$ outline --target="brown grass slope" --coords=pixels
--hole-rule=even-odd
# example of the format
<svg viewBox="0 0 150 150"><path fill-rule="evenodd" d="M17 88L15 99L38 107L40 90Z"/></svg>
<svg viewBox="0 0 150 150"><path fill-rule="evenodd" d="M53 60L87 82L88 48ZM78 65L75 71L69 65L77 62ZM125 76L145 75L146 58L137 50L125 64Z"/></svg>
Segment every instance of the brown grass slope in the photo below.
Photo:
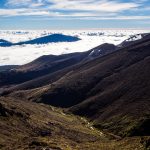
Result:
<svg viewBox="0 0 150 150"><path fill-rule="evenodd" d="M148 149L149 145L149 137L139 137L120 139L119 137L103 132L98 131L95 127L94 129L91 124L83 118L79 117L69 114L64 113L62 109L59 109L51 106L47 106L43 104L38 104L30 102L25 102L11 98L7 98L1 97L0 100L0 149L3 150L33 150L31 149L38 150L48 149L53 150L82 150L80 149L89 150L101 150L99 149L108 150L132 150L136 149L139 150L143 150Z"/></svg>
<svg viewBox="0 0 150 150"><path fill-rule="evenodd" d="M93 60L79 65L55 82L49 85L35 89L31 90L15 92L11 96L18 97L25 97L31 101L40 102L56 106L63 107L70 107L69 110L76 114L85 116L94 121L96 127L106 129L110 131L123 136L140 135L150 135L149 131L150 121L149 122L150 116L150 77L150 39L145 39L147 40L131 45L111 54Z"/></svg>
<svg viewBox="0 0 150 150"><path fill-rule="evenodd" d="M67 149L65 150L74 149L78 149L78 142L82 144L87 142L88 144L102 140L106 141L107 137L106 139L103 134L101 137L97 130L93 130L88 127L86 122L82 121L80 118L68 114L64 114L62 110L53 107L40 104L26 102L15 100L11 98L7 98L0 97L0 130L1 128L0 137L0 149L41 149L48 148L54 150L58 150Z"/></svg>

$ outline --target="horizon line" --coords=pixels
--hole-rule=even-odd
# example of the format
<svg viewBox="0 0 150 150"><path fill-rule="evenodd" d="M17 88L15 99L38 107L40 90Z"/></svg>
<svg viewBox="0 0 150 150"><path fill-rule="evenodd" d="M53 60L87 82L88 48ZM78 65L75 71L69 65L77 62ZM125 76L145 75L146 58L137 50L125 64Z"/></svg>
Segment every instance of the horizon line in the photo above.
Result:
<svg viewBox="0 0 150 150"><path fill-rule="evenodd" d="M39 28L35 29L28 29L30 28L24 29L23 28L21 29L22 28L16 29L0 29L0 32L2 30L3 31L8 30L6 31L11 30L9 31L13 30L11 31L23 30L21 31L26 30L33 30L31 31L36 30L34 31L39 30L150 30L150 27L145 28L147 27L141 28L143 27L129 28L104 28L100 27L102 28L67 28L69 29L65 28L60 29L62 28L58 28L54 29L54 28L49 29L51 28L47 28L39 29L41 28L37 29Z"/></svg>

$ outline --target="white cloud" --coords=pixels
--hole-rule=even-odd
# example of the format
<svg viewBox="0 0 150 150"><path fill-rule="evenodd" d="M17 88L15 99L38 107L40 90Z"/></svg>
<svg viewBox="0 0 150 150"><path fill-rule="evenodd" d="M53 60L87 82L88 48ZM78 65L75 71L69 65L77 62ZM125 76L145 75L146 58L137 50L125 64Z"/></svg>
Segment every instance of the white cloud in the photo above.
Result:
<svg viewBox="0 0 150 150"><path fill-rule="evenodd" d="M112 16L113 17L109 16L111 17L107 16L103 17L104 16L100 17L96 17L98 16L92 17L91 17L87 16L89 17L84 17L85 20L143 20L150 19L150 16L116 16L114 17ZM78 19L82 19L80 16Z"/></svg>
<svg viewBox="0 0 150 150"><path fill-rule="evenodd" d="M139 4L133 3L120 3L116 1L100 0L102 1L86 0L77 0L79 1L73 0L62 0L64 1L60 0L59 1L57 0L49 0L49 2L54 2L54 5L52 5L48 8L53 9L70 10L75 10L90 11L107 12L117 12L126 10L134 8L136 8L140 5Z"/></svg>
<svg viewBox="0 0 150 150"><path fill-rule="evenodd" d="M72 42L68 44L67 42L59 43L51 43L44 45L23 45L25 46L1 47L0 50L0 65L11 65L13 64L20 65L28 63L41 56L46 55L51 55L49 54L57 55L74 52L77 52L86 51L101 44L106 42L115 44L119 44L130 36L139 33L146 33L150 31L150 30L124 30L126 29L115 30L109 29L111 30L105 29L107 30L99 30L101 29L96 30L92 29L94 30L79 30L81 31L76 30L68 31L70 30L63 31L59 30L55 31L49 30L40 31L40 30L36 31L28 30L26 35L25 33L24 35L25 30L20 32L22 33L20 34L14 34L18 31L0 31L0 37L1 37L6 40L13 42L17 42L24 41L32 39L43 36L43 33L48 35L51 33L60 33L73 36L78 35L82 40L76 42ZM88 36L89 33L93 33L96 35L94 36ZM101 36L99 36L99 35L101 32L105 34Z"/></svg>
<svg viewBox="0 0 150 150"><path fill-rule="evenodd" d="M21 8L19 9L0 9L0 16L6 16L4 17L15 16L57 16L58 14L58 13L46 11L46 10L33 9Z"/></svg>
<svg viewBox="0 0 150 150"><path fill-rule="evenodd" d="M8 9L0 9L0 16L49 16L65 18L79 18L85 19L89 18L94 19L120 19L118 18L125 19L135 19L133 18L140 19L149 19L149 16L121 16L121 13L128 10L133 11L134 9L134 13L140 8L142 1L146 1L144 0L140 0L140 3L133 0L130 2L121 2L118 0L7 0L6 4L7 8Z"/></svg>
<svg viewBox="0 0 150 150"><path fill-rule="evenodd" d="M30 2L31 4L33 0L7 0L6 5L11 7L16 6L25 6L30 4Z"/></svg>
<svg viewBox="0 0 150 150"><path fill-rule="evenodd" d="M21 13L21 12L25 12L25 10L23 9L0 9L0 16L15 16Z"/></svg>

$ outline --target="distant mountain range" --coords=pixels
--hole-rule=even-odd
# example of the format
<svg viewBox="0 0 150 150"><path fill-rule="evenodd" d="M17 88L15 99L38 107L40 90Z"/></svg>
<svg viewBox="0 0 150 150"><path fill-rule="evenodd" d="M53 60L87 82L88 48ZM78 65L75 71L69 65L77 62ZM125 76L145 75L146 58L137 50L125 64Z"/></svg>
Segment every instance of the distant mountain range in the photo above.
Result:
<svg viewBox="0 0 150 150"><path fill-rule="evenodd" d="M66 35L60 34L53 34L45 36L30 40L16 43L14 43L1 39L0 40L0 46L2 47L6 47L18 45L29 44L46 44L50 43L65 42L74 42L80 40L78 37Z"/></svg>
<svg viewBox="0 0 150 150"><path fill-rule="evenodd" d="M103 142L104 147L97 147L100 149L123 149L127 150L138 149L146 149L150 148L150 129L149 131L150 123L150 34L141 34L141 36L135 40L128 39L116 46L112 44L105 43L85 52L66 54L58 56L53 55L43 56L29 63L10 70L1 72L0 77L1 98L2 104L0 105L2 114L9 118L9 114L14 113L15 122L18 122L16 118L17 115L27 118L20 122L28 126L28 115L35 116L36 118L31 118L29 122L29 129L35 121L40 122L36 116L43 119L39 126L41 130L41 126L45 122L45 130L48 131L50 127L53 132L53 136L59 135L61 129L64 130L63 136L68 138L68 134L64 128L64 119L62 121L56 119L58 117L50 116L54 119L52 127L47 126L47 122L48 118L43 118L43 111L48 113L47 107L52 107L51 110L61 117L70 121L75 114L80 118L85 121L82 125L81 129L82 133L87 133L93 141L93 145L87 149L97 149L96 143ZM95 138L95 133L102 136L100 142L92 139L90 133L83 127L89 127ZM75 129L69 126L69 131L75 130L77 137L81 136L87 139L87 137L76 132L77 125ZM59 132L53 129L54 126L59 128ZM107 146L113 141L117 142L111 145L112 147ZM73 140L73 134L70 134L69 139ZM84 141L81 149L86 149L84 146L85 142ZM69 120L68 118L68 114L73 115ZM7 122L9 129L12 125ZM43 139L49 146L48 140ZM60 109L55 112L55 107ZM36 137L41 137L41 135L37 135ZM135 35L135 37L139 37L139 35ZM3 123L4 119L0 119ZM64 111L59 113L62 109ZM77 122L81 122L78 119ZM84 118L88 120L87 122ZM73 121L73 126L75 126Z"/></svg>

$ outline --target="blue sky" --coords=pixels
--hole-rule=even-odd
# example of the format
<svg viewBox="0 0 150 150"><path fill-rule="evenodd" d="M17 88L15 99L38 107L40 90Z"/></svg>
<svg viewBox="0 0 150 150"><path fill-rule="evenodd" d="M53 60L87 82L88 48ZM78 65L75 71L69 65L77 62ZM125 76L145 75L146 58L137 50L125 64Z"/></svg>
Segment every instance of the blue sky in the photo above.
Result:
<svg viewBox="0 0 150 150"><path fill-rule="evenodd" d="M150 28L150 0L0 0L0 29L75 29L96 28Z"/></svg>

